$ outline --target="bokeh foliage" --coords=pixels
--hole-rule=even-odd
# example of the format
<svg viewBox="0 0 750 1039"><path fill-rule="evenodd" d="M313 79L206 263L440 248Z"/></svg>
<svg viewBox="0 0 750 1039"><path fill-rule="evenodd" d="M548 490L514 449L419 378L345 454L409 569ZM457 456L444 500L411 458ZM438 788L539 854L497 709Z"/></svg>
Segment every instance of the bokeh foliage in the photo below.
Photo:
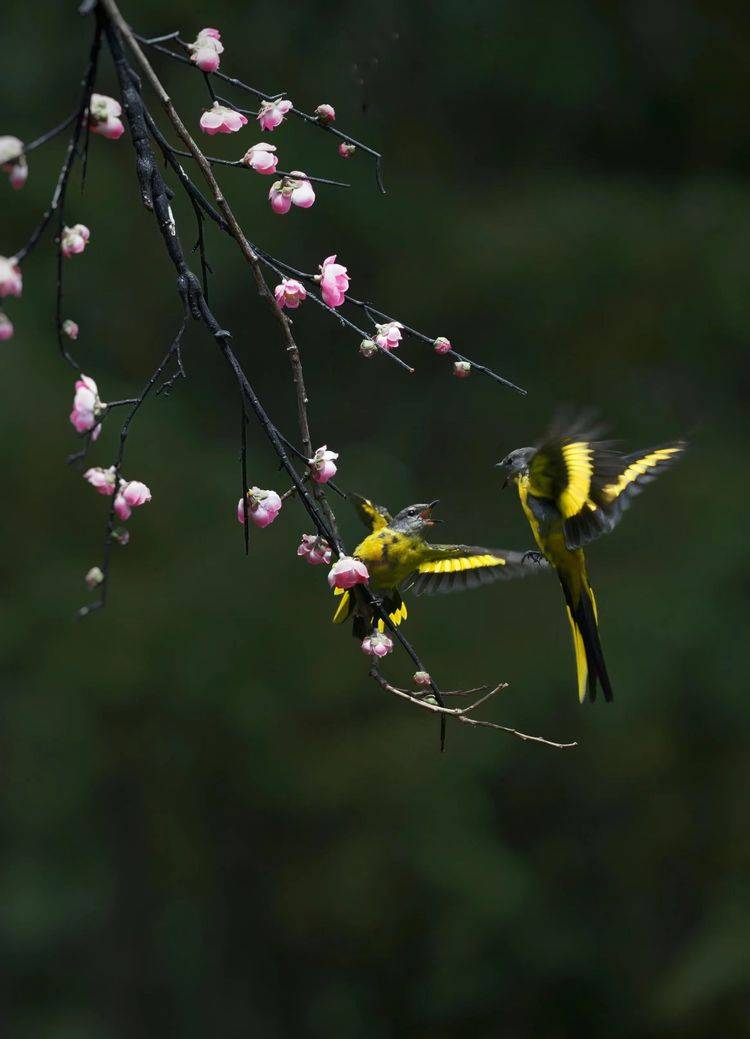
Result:
<svg viewBox="0 0 750 1039"><path fill-rule="evenodd" d="M110 608L80 625L70 618L86 595L81 576L97 560L105 505L63 462L74 441L67 420L73 383L53 344L53 249L41 247L27 263L24 299L10 306L17 337L3 346L3 509L0 930L7 1031L16 1039L244 1036L693 1037L747 1034L748 888L746 661L748 547L740 512L746 457L750 156L747 143L749 12L741 3L441 2L234 4L131 0L122 10L145 33L219 25L226 41L225 68L310 108L333 101L342 126L384 150L388 196L378 197L364 156L344 165L328 138L292 123L273 136L288 167L352 179L349 192L322 189L314 210L272 217L261 178L227 170L224 186L253 238L307 270L335 251L353 274L353 290L484 360L530 389L525 400L475 377L459 383L430 351L409 345L417 375L359 357L351 337L309 306L295 320L309 382L314 438L341 450L341 484L395 506L440 496L446 538L523 548L529 537L514 496L500 493L493 461L539 434L558 403L593 404L635 448L685 433L694 443L684 462L641 497L615 534L589 551L616 703L577 707L568 631L555 581L540 579L415 604L408 630L443 686L509 680L494 717L580 746L562 753L485 732L451 729L447 756L438 755L436 726L368 683L365 660L343 630L331 628L324 576L293 555L306 518L292 505L243 558L234 507L238 494L238 403L231 379L206 335L191 329L185 355L190 379L137 417L125 472L150 484L155 501L132 518L132 545L116 555ZM92 227L92 248L69 265L66 313L81 323L80 360L110 398L131 395L163 354L180 318L171 274L149 215L139 207L130 148L95 139L85 196L72 184L69 216ZM71 4L6 2L3 14L2 131L33 137L71 110L90 35ZM211 232L212 300L277 422L293 432L295 415L286 358L233 245ZM32 156L29 185L17 196L2 182L1 253L19 247L48 198L63 148L60 141ZM195 128L204 97L200 77L157 63L187 122ZM262 434L251 427L251 479L262 486L283 486ZM259 136L246 129L240 139L212 140L212 151L232 158ZM116 429L110 426L94 452L107 465ZM180 201L175 212L190 245L191 213ZM105 59L98 86L114 93L114 74ZM350 544L359 532L345 506L340 512ZM394 657L391 673L405 679L412 669Z"/></svg>

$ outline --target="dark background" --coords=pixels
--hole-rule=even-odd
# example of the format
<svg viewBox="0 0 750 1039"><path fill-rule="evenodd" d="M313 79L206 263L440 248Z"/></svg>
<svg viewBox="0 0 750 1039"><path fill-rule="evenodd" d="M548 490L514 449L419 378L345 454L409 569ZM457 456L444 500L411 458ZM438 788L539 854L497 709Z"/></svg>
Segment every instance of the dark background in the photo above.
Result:
<svg viewBox="0 0 750 1039"><path fill-rule="evenodd" d="M2 346L2 639L0 936L6 1031L16 1039L100 1039L161 1036L690 1037L747 1035L750 924L746 657L748 552L743 512L750 248L749 9L739 2L438 3L129 3L123 11L146 34L218 25L226 45L222 68L311 110L322 100L336 104L339 125L384 151L388 196L377 195L366 156L343 163L330 137L290 122L272 136L286 167L352 180L350 191L321 188L314 210L273 217L264 198L270 181L228 169L221 182L252 238L308 271L334 251L350 269L353 290L433 335L441 334L530 389L527 400L477 376L459 383L425 345L403 346L417 375L357 356L357 340L309 304L295 318L310 392L313 439L340 450L340 483L393 506L440 496L444 538L525 548L530 536L513 493L500 494L495 460L540 435L559 402L595 406L632 449L686 434L693 443L684 461L640 498L617 531L588 551L616 702L578 707L568 626L555 580L544 578L414 603L407 630L444 688L508 680L489 717L579 746L563 752L453 725L442 757L433 720L382 693L366 676L367 663L345 630L332 627L325 574L294 556L308 517L291 502L271 529L254 531L247 561L234 515L239 486L237 390L210 339L191 327L184 356L190 379L142 410L134 424L124 471L152 487L153 503L133 514L131 546L116 552L108 610L76 624L86 570L99 560L106 505L64 462L76 442L68 421L73 378L54 345L52 236L26 262L24 298L7 303L17 336ZM93 138L86 193L72 180L67 218L92 227L92 246L67 266L66 313L82 325L76 354L108 400L134 393L163 354L180 318L172 274L151 217L139 205L128 135L117 143ZM73 109L91 30L70 2L4 6L0 130L31 139ZM295 402L279 337L232 243L209 231L213 303L277 423L295 436ZM1 182L1 254L20 248L50 196L65 139L32 154L29 185L17 195ZM181 113L194 130L206 97L199 75L155 59ZM250 426L250 482L286 488L260 430ZM209 151L235 159L261 136L251 126L236 137L211 139ZM118 425L109 422L92 458L110 464ZM193 243L192 212L179 199L175 209L187 246ZM117 93L110 60L104 56L97 89ZM350 545L360 532L346 505L336 505ZM413 669L396 653L387 673L406 682Z"/></svg>

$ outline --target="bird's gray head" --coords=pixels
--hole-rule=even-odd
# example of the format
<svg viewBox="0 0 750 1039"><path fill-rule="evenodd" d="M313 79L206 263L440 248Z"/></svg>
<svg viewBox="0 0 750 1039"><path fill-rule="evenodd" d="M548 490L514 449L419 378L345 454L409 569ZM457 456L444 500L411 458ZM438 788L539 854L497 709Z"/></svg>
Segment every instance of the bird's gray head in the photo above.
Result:
<svg viewBox="0 0 750 1039"><path fill-rule="evenodd" d="M504 488L512 480L527 473L530 462L536 452L536 448L532 447L523 447L515 450L511 452L504 458L495 465L504 471L505 475Z"/></svg>
<svg viewBox="0 0 750 1039"><path fill-rule="evenodd" d="M438 504L438 499L429 503L419 503L408 506L400 511L390 524L391 529L400 533L411 535L418 535L437 522L431 515L432 508Z"/></svg>

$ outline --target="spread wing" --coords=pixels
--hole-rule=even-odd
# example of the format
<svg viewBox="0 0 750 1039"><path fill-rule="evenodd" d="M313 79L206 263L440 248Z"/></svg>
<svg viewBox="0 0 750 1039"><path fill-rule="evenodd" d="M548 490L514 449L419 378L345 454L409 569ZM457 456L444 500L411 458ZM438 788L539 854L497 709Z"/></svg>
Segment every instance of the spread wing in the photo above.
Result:
<svg viewBox="0 0 750 1039"><path fill-rule="evenodd" d="M593 439L591 435L573 433L566 435L552 436L540 446L529 464L529 481L528 492L535 497L552 501L565 521L578 514L590 499L595 498L600 487L615 478L617 471L617 457L609 442Z"/></svg>
<svg viewBox="0 0 750 1039"><path fill-rule="evenodd" d="M676 461L688 446L681 440L649 450L619 457L614 474L609 465L607 475L595 474L590 496L577 514L567 519L565 525L566 546L573 551L614 528L634 497L648 484Z"/></svg>
<svg viewBox="0 0 750 1039"><path fill-rule="evenodd" d="M466 590L499 580L525 576L546 569L549 564L536 552L527 553L461 545L447 546L432 546L437 557L422 563L404 586L416 595L445 593Z"/></svg>
<svg viewBox="0 0 750 1039"><path fill-rule="evenodd" d="M348 497L354 506L360 519L370 532L375 532L386 526L392 519L391 515L387 509L383 506L377 505L368 499L349 492Z"/></svg>

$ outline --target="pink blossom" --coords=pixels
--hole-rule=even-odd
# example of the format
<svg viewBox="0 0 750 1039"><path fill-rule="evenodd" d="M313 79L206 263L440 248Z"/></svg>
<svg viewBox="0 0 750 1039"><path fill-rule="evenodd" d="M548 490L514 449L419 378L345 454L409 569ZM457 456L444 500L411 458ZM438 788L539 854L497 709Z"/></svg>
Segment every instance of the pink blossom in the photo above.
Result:
<svg viewBox="0 0 750 1039"><path fill-rule="evenodd" d="M414 672L413 681L418 685L431 685L431 678L428 672L421 670Z"/></svg>
<svg viewBox="0 0 750 1039"><path fill-rule="evenodd" d="M297 550L297 555L306 559L307 563L312 565L323 564L329 564L332 557L332 549L326 540L316 535L303 534L301 542Z"/></svg>
<svg viewBox="0 0 750 1039"><path fill-rule="evenodd" d="M101 429L98 420L106 407L99 398L97 383L91 378L83 374L75 383L75 395L70 420L77 432L81 433L91 431L93 441L97 438Z"/></svg>
<svg viewBox="0 0 750 1039"><path fill-rule="evenodd" d="M139 507L151 501L152 497L150 490L142 481L122 481L120 487L119 493L130 507Z"/></svg>
<svg viewBox="0 0 750 1039"><path fill-rule="evenodd" d="M396 321L391 321L386 323L376 325L377 334L374 338L377 345L383 349L389 351L398 347L402 338L401 329L403 325Z"/></svg>
<svg viewBox="0 0 750 1039"><path fill-rule="evenodd" d="M456 378L465 378L469 376L471 370L471 366L470 362L464 361L455 361L453 368L453 373Z"/></svg>
<svg viewBox="0 0 750 1039"><path fill-rule="evenodd" d="M274 292L275 298L278 305L283 308L296 309L306 299L307 291L304 285L299 280L283 278L281 283L275 287Z"/></svg>
<svg viewBox="0 0 750 1039"><path fill-rule="evenodd" d="M435 352L441 355L447 353L452 350L452 344L447 338L440 336L435 339L433 344Z"/></svg>
<svg viewBox="0 0 750 1039"><path fill-rule="evenodd" d="M25 183L28 176L28 166L26 158L23 152L23 143L15 136L0 136L0 169L9 174L9 180L12 187L18 191Z"/></svg>
<svg viewBox="0 0 750 1039"><path fill-rule="evenodd" d="M329 104L324 103L319 105L315 110L315 114L317 117L319 122L325 125L329 124L335 121L336 116L335 109Z"/></svg>
<svg viewBox="0 0 750 1039"><path fill-rule="evenodd" d="M282 501L279 495L273 490L265 490L254 486L247 491L248 517L253 524L261 528L268 526L275 520L282 506ZM240 498L237 509L237 517L239 522L244 524L244 515L243 500Z"/></svg>
<svg viewBox="0 0 750 1039"><path fill-rule="evenodd" d="M112 538L120 545L124 547L130 542L130 533L128 529L124 527L117 527L112 532Z"/></svg>
<svg viewBox="0 0 750 1039"><path fill-rule="evenodd" d="M62 332L71 340L77 340L79 333L79 327L77 323L70 319L66 319L62 325Z"/></svg>
<svg viewBox="0 0 750 1039"><path fill-rule="evenodd" d="M364 563L354 557L343 556L338 559L329 572L328 577L329 586L347 590L360 583L366 583L369 579L369 573Z"/></svg>
<svg viewBox="0 0 750 1039"><path fill-rule="evenodd" d="M393 651L393 643L389 636L382 633L374 632L364 638L361 644L361 649L365 654L381 658Z"/></svg>
<svg viewBox="0 0 750 1039"><path fill-rule="evenodd" d="M8 258L0 256L0 298L8 296L21 296L22 290L22 275L18 263L14 257Z"/></svg>
<svg viewBox="0 0 750 1039"><path fill-rule="evenodd" d="M366 358L371 358L378 352L378 348L375 342L370 339L365 339L361 341L359 348L359 353Z"/></svg>
<svg viewBox="0 0 750 1039"><path fill-rule="evenodd" d="M220 31L210 28L204 28L199 33L194 42L187 47L191 52L191 60L202 72L216 72L220 64L220 56L225 49L220 41Z"/></svg>
<svg viewBox="0 0 750 1039"><path fill-rule="evenodd" d="M338 147L338 152L341 157L345 159L350 159L354 154L356 150L356 146L343 140Z"/></svg>
<svg viewBox="0 0 750 1039"><path fill-rule="evenodd" d="M97 134L109 139L117 140L123 133L125 128L121 120L122 108L119 102L109 96L92 93L89 110L89 127L92 133Z"/></svg>
<svg viewBox="0 0 750 1039"><path fill-rule="evenodd" d="M244 165L249 166L254 170L260 174L269 175L275 172L278 162L278 157L274 154L276 151L276 147L264 142L251 146L240 161Z"/></svg>
<svg viewBox="0 0 750 1039"><path fill-rule="evenodd" d="M85 577L85 582L88 588L92 590L104 581L104 575L100 567L94 565L87 573Z"/></svg>
<svg viewBox="0 0 750 1039"><path fill-rule="evenodd" d="M10 320L4 312L0 311L0 341L6 341L12 338L14 331L14 326Z"/></svg>
<svg viewBox="0 0 750 1039"><path fill-rule="evenodd" d="M338 453L328 450L326 445L321 446L323 447L318 448L309 463L313 480L320 484L326 483L337 473L337 467L334 461L339 457Z"/></svg>
<svg viewBox="0 0 750 1039"><path fill-rule="evenodd" d="M349 287L350 281L346 267L337 263L335 254L324 259L323 263L320 267L321 274L315 277L320 282L323 301L331 307L341 306L345 300L345 294Z"/></svg>
<svg viewBox="0 0 750 1039"><path fill-rule="evenodd" d="M290 209L292 204L301 208L310 208L314 203L316 197L310 181L306 179L306 175L300 171L293 171L290 175L284 177L273 184L269 192L269 198L272 210L278 214L286 214Z"/></svg>
<svg viewBox="0 0 750 1039"><path fill-rule="evenodd" d="M248 121L244 115L228 107L222 105L218 102L214 102L213 107L203 113L200 119L200 127L207 135L214 135L218 133L228 134L239 131Z"/></svg>
<svg viewBox="0 0 750 1039"><path fill-rule="evenodd" d="M262 102L257 118L262 130L272 131L280 125L293 106L292 100L282 99L281 100L265 101Z"/></svg>
<svg viewBox="0 0 750 1039"><path fill-rule="evenodd" d="M123 522L127 521L130 517L132 513L132 510L120 492L115 496L114 507L114 511L118 518Z"/></svg>
<svg viewBox="0 0 750 1039"><path fill-rule="evenodd" d="M67 259L74 255L82 253L88 244L90 237L90 231L85 225L77 224L72 227L64 227L60 242L60 246L62 253Z"/></svg>
<svg viewBox="0 0 750 1039"><path fill-rule="evenodd" d="M112 466L107 469L97 467L88 469L83 475L84 479L101 494L109 496L113 494L115 487L115 467Z"/></svg>

